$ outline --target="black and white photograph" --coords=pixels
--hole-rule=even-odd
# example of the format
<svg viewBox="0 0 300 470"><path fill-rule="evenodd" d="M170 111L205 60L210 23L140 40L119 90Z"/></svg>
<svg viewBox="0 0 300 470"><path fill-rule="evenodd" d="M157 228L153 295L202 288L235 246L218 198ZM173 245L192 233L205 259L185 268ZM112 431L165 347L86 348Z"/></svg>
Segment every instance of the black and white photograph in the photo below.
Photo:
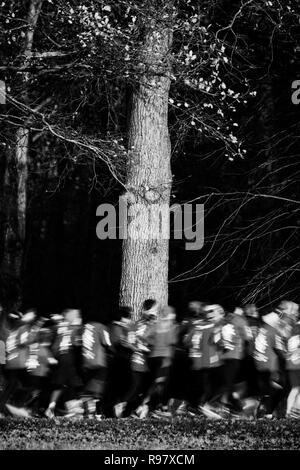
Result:
<svg viewBox="0 0 300 470"><path fill-rule="evenodd" d="M202 451L259 451L300 450L300 0L0 0L0 451L100 451L99 464L135 467L143 465L197 465Z"/></svg>

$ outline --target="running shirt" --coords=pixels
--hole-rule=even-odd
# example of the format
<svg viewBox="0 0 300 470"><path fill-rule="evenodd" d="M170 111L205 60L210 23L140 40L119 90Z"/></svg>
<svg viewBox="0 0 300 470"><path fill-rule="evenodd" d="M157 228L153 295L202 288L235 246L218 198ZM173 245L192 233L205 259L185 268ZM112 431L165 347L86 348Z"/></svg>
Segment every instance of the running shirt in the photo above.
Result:
<svg viewBox="0 0 300 470"><path fill-rule="evenodd" d="M106 327L102 324L98 322L90 322L85 324L83 328L82 339L82 347L83 367L89 369L94 369L102 367L107 367L107 354L106 349L111 347L111 341L109 333Z"/></svg>
<svg viewBox="0 0 300 470"><path fill-rule="evenodd" d="M251 338L248 344L248 348L247 349L248 355L251 355L252 357L254 350L255 340L258 334L261 322L259 318L249 317L247 318L250 334L251 332Z"/></svg>
<svg viewBox="0 0 300 470"><path fill-rule="evenodd" d="M220 344L222 345L223 353L222 357L224 360L231 359L236 359L240 360L244 358L245 354L245 348L246 342L251 341L251 331L248 325L247 321L243 316L234 314L230 314L225 320L224 324L221 328L221 340Z"/></svg>
<svg viewBox="0 0 300 470"><path fill-rule="evenodd" d="M4 365L6 361L6 357L5 344L7 333L6 329L4 325L4 321L2 321L1 316L1 312L0 315L0 366Z"/></svg>
<svg viewBox="0 0 300 470"><path fill-rule="evenodd" d="M48 375L52 361L53 361L53 355L50 348L52 339L52 331L48 328L40 328L36 335L35 340L28 347L28 358L26 363L26 367L29 373L34 376L44 377Z"/></svg>
<svg viewBox="0 0 300 470"><path fill-rule="evenodd" d="M258 333L261 322L259 318L249 317L248 316L247 320L249 328L250 328L252 341L255 341L255 339Z"/></svg>
<svg viewBox="0 0 300 470"><path fill-rule="evenodd" d="M265 324L259 328L258 334L255 340L254 351L253 355L257 369L261 371L267 370L271 371L278 371L280 368L279 358L285 356L285 348L284 339L278 331L272 325Z"/></svg>
<svg viewBox="0 0 300 470"><path fill-rule="evenodd" d="M149 357L159 357L172 358L174 351L174 347L177 341L177 329L175 324L168 321L170 320L165 320L161 319L163 320L158 320L154 337L154 341L152 347Z"/></svg>
<svg viewBox="0 0 300 470"><path fill-rule="evenodd" d="M56 328L54 340L52 346L52 350L54 357L58 358L63 355L69 353L72 348L73 344L73 340L74 330L69 322L65 321L61 321Z"/></svg>
<svg viewBox="0 0 300 470"><path fill-rule="evenodd" d="M6 326L5 322L1 317L1 311L0 313L0 366L5 364L6 362L6 349L5 345L8 333L8 330Z"/></svg>
<svg viewBox="0 0 300 470"><path fill-rule="evenodd" d="M199 320L194 322L190 332L185 336L185 344L188 349L188 355L191 361L191 367L193 370L197 370L215 367L219 367L221 362L220 352L216 344L213 340L215 332L215 326L213 323Z"/></svg>
<svg viewBox="0 0 300 470"><path fill-rule="evenodd" d="M0 366L5 364L6 362L5 344L5 342L4 341L0 340Z"/></svg>
<svg viewBox="0 0 300 470"><path fill-rule="evenodd" d="M43 321L38 320L36 323L23 325L9 334L6 343L6 367L9 369L25 369L30 373L34 375L43 376L47 375L49 368L49 358L53 357L50 349L52 334L51 330L47 328L43 328Z"/></svg>
<svg viewBox="0 0 300 470"><path fill-rule="evenodd" d="M8 335L6 342L6 368L10 370L22 369L26 369L26 364L28 359L29 353L28 343L30 332L30 325L27 324L22 326L15 330L11 331Z"/></svg>
<svg viewBox="0 0 300 470"><path fill-rule="evenodd" d="M154 323L150 322L146 322L143 320L139 320L136 324L134 332L134 351L131 357L131 366L133 371L140 372L148 372L147 358L150 352L155 340L155 336L156 328Z"/></svg>
<svg viewBox="0 0 300 470"><path fill-rule="evenodd" d="M118 321L114 321L111 328L111 338L112 346L117 354L127 357L133 350L134 337L135 337L133 330L135 325L131 321L127 322Z"/></svg>
<svg viewBox="0 0 300 470"><path fill-rule="evenodd" d="M290 338L287 341L286 366L287 370L300 370L300 321L298 321L294 326L292 330Z"/></svg>

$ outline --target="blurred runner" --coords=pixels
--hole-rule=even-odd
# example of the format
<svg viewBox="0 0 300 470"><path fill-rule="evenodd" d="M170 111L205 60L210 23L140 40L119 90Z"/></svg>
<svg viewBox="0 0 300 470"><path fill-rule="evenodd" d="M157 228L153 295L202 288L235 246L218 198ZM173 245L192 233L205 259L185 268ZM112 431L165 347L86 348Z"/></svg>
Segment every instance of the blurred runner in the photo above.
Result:
<svg viewBox="0 0 300 470"><path fill-rule="evenodd" d="M109 391L111 400L114 405L114 413L116 417L121 417L126 405L125 401L125 397L130 388L131 374L131 357L134 350L134 323L132 320L133 310L129 307L121 307L119 312L120 318L119 320L112 323L111 330L111 338L113 353L114 354L113 359L111 375L111 384Z"/></svg>
<svg viewBox="0 0 300 470"><path fill-rule="evenodd" d="M133 343L134 351L131 357L131 387L125 397L124 413L120 416L131 414L136 417L143 418L147 416L149 409L147 404L138 406L145 396L149 383L149 369L147 359L155 339L156 325L155 327L158 315L159 305L154 299L148 299L143 303L141 319L135 324Z"/></svg>
<svg viewBox="0 0 300 470"><path fill-rule="evenodd" d="M290 337L287 342L287 346L286 367L288 372L289 380L290 385L291 389L287 399L286 416L294 418L300 418L300 327L299 314L297 314L298 318L292 329Z"/></svg>
<svg viewBox="0 0 300 470"><path fill-rule="evenodd" d="M283 396L284 391L283 386L281 363L284 360L286 353L284 337L280 328L280 318L274 311L262 317L262 323L255 341L254 354L254 358L258 373L258 382L260 393L261 403L258 412L259 416L263 416L271 418L276 407Z"/></svg>
<svg viewBox="0 0 300 470"><path fill-rule="evenodd" d="M69 416L80 414L81 410L79 401L75 399L81 383L76 362L75 348L78 342L78 331L81 327L81 318L80 311L76 309L67 309L60 315L53 315L52 320L56 321L56 325L54 334L54 338L51 350L54 357L57 361L57 365L54 367L51 379L51 387L52 389L49 404L44 414L49 418L54 418L57 404L63 393L67 392L69 400Z"/></svg>
<svg viewBox="0 0 300 470"><path fill-rule="evenodd" d="M212 400L218 389L221 360L221 355L216 345L213 340L215 329L215 323L218 318L214 315L215 311L214 306L208 306L203 309L201 316L196 320L194 320L191 330L186 336L185 343L189 351L190 365L190 378L189 387L190 391L189 402L195 414L199 407Z"/></svg>
<svg viewBox="0 0 300 470"><path fill-rule="evenodd" d="M83 329L82 340L83 371L84 373L84 387L81 396L81 400L83 404L85 415L90 418L93 417L102 418L102 412L103 400L107 379L107 352L110 347L111 349L111 340L107 327L98 322L92 321L85 324Z"/></svg>
<svg viewBox="0 0 300 470"><path fill-rule="evenodd" d="M174 355L174 350L177 339L177 331L175 321L176 315L173 307L167 305L160 308L159 316L155 326L154 340L148 358L148 364L150 372L150 386L143 401L143 406L148 408L148 410L153 411L159 407L161 413L169 414L168 405L169 392L168 388L169 384L169 378L171 365Z"/></svg>

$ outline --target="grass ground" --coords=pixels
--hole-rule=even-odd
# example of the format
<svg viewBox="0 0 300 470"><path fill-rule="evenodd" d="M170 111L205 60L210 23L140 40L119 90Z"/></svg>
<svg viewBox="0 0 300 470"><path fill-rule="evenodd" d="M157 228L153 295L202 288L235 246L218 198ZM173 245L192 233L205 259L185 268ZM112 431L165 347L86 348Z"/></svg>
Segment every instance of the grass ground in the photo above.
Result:
<svg viewBox="0 0 300 470"><path fill-rule="evenodd" d="M255 421L209 421L204 418L177 418L169 421L149 419L145 420L123 419L119 420L107 419L100 422L91 420L79 421L70 421L63 419L52 421L44 419L20 419L6 418L0 420L0 450L10 449L25 450L81 449L114 450L120 449L133 450L164 450L173 449L180 450L184 449L194 450L198 449L213 450L221 449L228 450L247 450L300 449L300 421L282 419L271 421L266 419Z"/></svg>

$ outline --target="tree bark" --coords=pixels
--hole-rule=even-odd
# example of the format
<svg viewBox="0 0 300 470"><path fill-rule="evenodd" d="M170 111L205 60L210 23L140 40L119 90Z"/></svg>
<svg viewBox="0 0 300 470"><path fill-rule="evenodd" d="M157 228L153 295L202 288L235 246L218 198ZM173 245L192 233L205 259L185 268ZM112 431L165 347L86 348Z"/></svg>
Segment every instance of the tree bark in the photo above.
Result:
<svg viewBox="0 0 300 470"><path fill-rule="evenodd" d="M26 230L26 214L28 165L29 129L26 122L16 130L14 147L7 152L6 159L6 165L4 181L4 199L6 206L6 214L4 228L4 252L2 262L2 271L7 275L20 282L22 267L22 263ZM32 54L33 40L34 33L42 5L43 0L31 0L29 7L27 19L28 26L24 40L22 53L24 57L22 65L26 68L29 60ZM23 88L23 98L24 102L28 102L27 83L29 77L27 73L23 73L20 79L20 84Z"/></svg>
<svg viewBox="0 0 300 470"><path fill-rule="evenodd" d="M10 154L10 158L7 159L7 165L5 175L5 200L7 204L7 218L5 226L3 266L5 272L15 278L19 279L21 271L23 246L25 238L26 206L26 199L27 165L28 151L29 129L21 127L17 129L15 139L15 148Z"/></svg>
<svg viewBox="0 0 300 470"><path fill-rule="evenodd" d="M169 209L172 178L170 166L171 148L168 127L168 100L169 96L171 63L170 56L170 50L172 43L172 28L171 23L162 23L154 18L146 27L143 46L141 50L140 70L141 74L139 83L133 92L131 112L128 135L127 192L127 207L128 213L127 224L128 230L127 237L123 241L121 286L120 287L120 304L133 307L135 319L140 315L142 302L148 298L153 298L163 303L168 302L169 220ZM161 2L165 9L172 15L171 8L173 2Z"/></svg>

